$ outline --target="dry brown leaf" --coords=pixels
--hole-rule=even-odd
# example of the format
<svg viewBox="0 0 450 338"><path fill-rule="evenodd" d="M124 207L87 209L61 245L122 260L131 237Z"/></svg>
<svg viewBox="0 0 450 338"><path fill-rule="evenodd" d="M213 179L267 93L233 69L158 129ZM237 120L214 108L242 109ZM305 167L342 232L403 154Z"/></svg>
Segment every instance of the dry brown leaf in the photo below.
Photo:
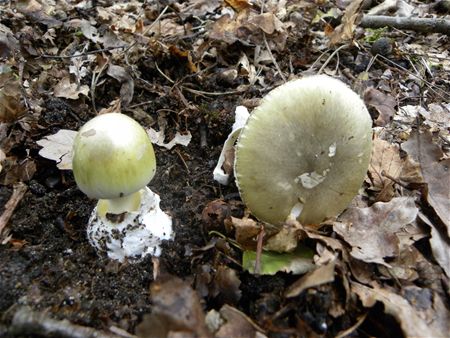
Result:
<svg viewBox="0 0 450 338"><path fill-rule="evenodd" d="M14 122L26 112L26 109L18 97L10 96L6 95L2 89L0 92L0 122Z"/></svg>
<svg viewBox="0 0 450 338"><path fill-rule="evenodd" d="M192 17L200 17L208 13L214 13L215 10L220 7L223 2L220 0L191 0L178 5L180 8L180 14L183 18Z"/></svg>
<svg viewBox="0 0 450 338"><path fill-rule="evenodd" d="M15 38L13 33L10 28L4 25L0 24L0 57L5 59L5 60L16 51L18 50L19 46L19 41ZM4 69L0 72L4 73Z"/></svg>
<svg viewBox="0 0 450 338"><path fill-rule="evenodd" d="M418 212L417 208L412 197L397 197L386 203L382 202L378 202L367 208L349 208L340 216L339 221L334 223L333 228L348 243L352 246L351 256L369 263L376 263L390 266L382 259L385 257L393 257L399 255L399 240L396 234L405 226L415 220Z"/></svg>
<svg viewBox="0 0 450 338"><path fill-rule="evenodd" d="M385 176L385 174L394 179L398 179L399 176L402 170L403 161L400 157L399 147L386 141L376 137L373 142L371 158L369 168L369 176L372 184L372 188L379 193L376 201L389 201L394 195L394 182Z"/></svg>
<svg viewBox="0 0 450 338"><path fill-rule="evenodd" d="M195 73L198 71L197 67L193 62L191 53L188 51L179 49L177 46L173 45L172 44L169 48L170 53L175 56L184 60L187 64L188 68L191 73Z"/></svg>
<svg viewBox="0 0 450 338"><path fill-rule="evenodd" d="M439 231L425 215L419 212L419 219L431 228L431 237L429 241L435 259L444 271L448 278L450 275L450 239L443 232Z"/></svg>
<svg viewBox="0 0 450 338"><path fill-rule="evenodd" d="M132 100L134 93L134 81L130 74L128 73L126 69L120 66L109 64L107 74L115 79L121 83L120 95L123 106L127 106Z"/></svg>
<svg viewBox="0 0 450 338"><path fill-rule="evenodd" d="M220 310L220 316L222 320L222 324L213 337L218 338L239 338L258 337L262 338L267 336L262 334L263 330L256 325L252 320L243 313L233 307L228 305L224 305Z"/></svg>
<svg viewBox="0 0 450 338"><path fill-rule="evenodd" d="M211 291L211 295L216 298L216 302L220 304L236 304L240 299L242 295L242 291L240 289L241 282L237 274L236 270L230 268L226 266L218 266L214 279L213 286L213 290Z"/></svg>
<svg viewBox="0 0 450 338"><path fill-rule="evenodd" d="M337 27L335 29L330 38L330 45L335 45L352 39L354 30L356 26L356 21L359 15L359 11L360 11L363 0L355 0L350 3L345 10L345 13L342 19L342 23Z"/></svg>
<svg viewBox="0 0 450 338"><path fill-rule="evenodd" d="M335 252L342 252L344 251L344 247L342 243L338 239L327 236L325 236L315 231L313 231L307 228L305 228L305 234L308 238L313 239L319 241Z"/></svg>
<svg viewBox="0 0 450 338"><path fill-rule="evenodd" d="M376 89L370 86L364 93L364 100L367 105L374 108L378 113L375 123L378 126L385 126L390 123L396 111L394 107L398 105L396 101L391 95L387 95Z"/></svg>
<svg viewBox="0 0 450 338"><path fill-rule="evenodd" d="M182 25L178 24L171 18L167 19L164 19L157 23L159 24L153 26L149 32L158 36L162 36L166 38L171 37L184 36L190 34L190 31L186 29L186 27Z"/></svg>
<svg viewBox="0 0 450 338"><path fill-rule="evenodd" d="M424 123L430 125L433 131L438 131L441 129L446 129L450 128L450 104L439 104L431 103L428 105L429 111L428 109L429 115L425 117L428 119Z"/></svg>
<svg viewBox="0 0 450 338"><path fill-rule="evenodd" d="M404 159L402 171L400 175L400 180L406 183L417 185L423 185L424 181L421 170L420 165L414 161L411 157L407 155Z"/></svg>
<svg viewBox="0 0 450 338"><path fill-rule="evenodd" d="M164 338L175 335L186 334L184 337L203 337L207 338L211 336L205 324L205 317L200 300L197 294L189 285L189 284L174 276L165 276L164 280L158 280L151 284L150 291L152 303L152 313L144 316L143 321L137 326L137 333L139 337L154 338Z"/></svg>
<svg viewBox="0 0 450 338"><path fill-rule="evenodd" d="M21 97L21 88L19 80L14 75L12 71L7 71L5 66L4 73L0 73L0 122L13 122L18 120L22 116L26 113L26 108L22 102Z"/></svg>
<svg viewBox="0 0 450 338"><path fill-rule="evenodd" d="M266 34L267 41L272 49L279 51L284 49L287 37L287 31L288 23L283 23L272 13L261 14L258 12L248 9L244 9L232 18L229 14L222 15L213 25L209 33L209 38L215 40L223 41L229 44L239 41L245 45L249 44L264 45L264 34Z"/></svg>
<svg viewBox="0 0 450 338"><path fill-rule="evenodd" d="M296 226L297 222L293 222L293 224L286 224L281 227L277 233L267 239L266 243L264 245L264 249L270 251L283 253L284 252L290 252L294 251L297 247L298 241L300 237L301 227Z"/></svg>
<svg viewBox="0 0 450 338"><path fill-rule="evenodd" d="M4 162L3 169L2 177L0 181L0 184L4 185L8 185L13 184L19 182L26 182L31 180L34 175L36 171L36 165L33 159L29 158L25 158L24 160L18 160L14 157L7 157Z"/></svg>
<svg viewBox="0 0 450 338"><path fill-rule="evenodd" d="M286 298L290 298L299 296L303 291L311 287L312 287L332 282L334 281L335 261L333 261L326 265L320 267L306 274L287 288L284 294Z"/></svg>
<svg viewBox="0 0 450 338"><path fill-rule="evenodd" d="M232 226L235 228L235 238L237 242L241 245L243 249L256 249L256 238L258 234L259 234L261 230L261 226L254 220L246 217L242 219L233 217L231 217Z"/></svg>
<svg viewBox="0 0 450 338"><path fill-rule="evenodd" d="M246 0L225 0L225 2L235 10L238 12L251 7L251 4Z"/></svg>
<svg viewBox="0 0 450 338"><path fill-rule="evenodd" d="M407 152L409 156L420 165L421 171L425 182L428 186L428 194L426 197L428 202L433 208L447 228L447 234L450 238L450 159L443 159L443 153L439 146L432 142L432 134L428 131L424 131L420 132L414 131L411 135L408 141L402 144L402 148Z"/></svg>
<svg viewBox="0 0 450 338"><path fill-rule="evenodd" d="M87 85L83 85L79 86L75 83L71 83L69 77L67 76L60 80L56 86L54 88L54 94L56 97L60 97L74 100L78 99L80 94L82 94L86 96L88 96L89 91L89 87Z"/></svg>
<svg viewBox="0 0 450 338"><path fill-rule="evenodd" d="M385 313L393 316L400 325L405 337L447 337L447 333L450 332L449 321L450 317L447 308L438 307L445 312L441 313L430 309L433 315L429 321L424 319L422 313L413 307L405 298L391 291L377 287L373 289L358 283L353 282L351 285L352 292L356 293L365 307L372 307L378 301L384 304ZM435 302L439 305L439 299ZM440 298L437 294L433 296Z"/></svg>
<svg viewBox="0 0 450 338"><path fill-rule="evenodd" d="M72 130L61 129L55 134L47 136L42 139L35 142L43 148L39 151L39 155L43 157L57 162L57 167L61 170L72 170L72 149L74 140L77 132Z"/></svg>
<svg viewBox="0 0 450 338"><path fill-rule="evenodd" d="M272 34L283 29L283 24L274 14L270 13L262 13L264 14L255 15L250 17L248 22L252 24L261 29L264 33L268 34Z"/></svg>
<svg viewBox="0 0 450 338"><path fill-rule="evenodd" d="M233 18L228 14L223 15L219 19L215 21L208 34L209 38L215 40L223 41L229 44L231 44L238 40L237 32L239 28L244 26L247 22L249 13L249 10L245 10L240 12Z"/></svg>
<svg viewBox="0 0 450 338"><path fill-rule="evenodd" d="M121 102L122 102L120 98L117 98L109 103L109 106L107 107L102 108L98 113L98 115L110 113L121 113Z"/></svg>
<svg viewBox="0 0 450 338"><path fill-rule="evenodd" d="M247 78L250 85L253 85L258 81L262 84L264 80L263 76L258 75L258 73L254 64L249 62L250 61L245 53L242 53L242 54L238 62L239 70L239 74L244 77Z"/></svg>
<svg viewBox="0 0 450 338"><path fill-rule="evenodd" d="M431 233L430 244L432 249L433 255L448 277L450 278L450 238L446 237L433 226L431 228Z"/></svg>
<svg viewBox="0 0 450 338"><path fill-rule="evenodd" d="M46 1L42 4L35 0L24 0L15 2L15 9L19 12L23 14L33 21L36 21L49 27L58 27L62 25L62 22L47 14L48 13L53 11L55 9L48 5Z"/></svg>
<svg viewBox="0 0 450 338"><path fill-rule="evenodd" d="M382 266L379 267L380 274L384 276L387 279L391 279L394 277L396 280L412 282L420 277L417 271L417 265L421 260L421 254L414 246L410 246L412 247L407 248L400 252L399 256L393 260L388 262L390 266L389 268Z"/></svg>

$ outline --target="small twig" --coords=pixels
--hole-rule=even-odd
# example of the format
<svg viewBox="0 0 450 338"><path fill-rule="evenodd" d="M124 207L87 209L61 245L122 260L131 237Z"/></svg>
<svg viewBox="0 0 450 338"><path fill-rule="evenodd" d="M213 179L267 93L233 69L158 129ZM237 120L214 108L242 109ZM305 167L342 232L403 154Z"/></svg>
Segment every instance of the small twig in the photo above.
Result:
<svg viewBox="0 0 450 338"><path fill-rule="evenodd" d="M396 0L384 0L383 2L374 7L369 10L367 14L370 15L377 15L379 14L388 12L390 10L396 9L398 5L397 6L398 1Z"/></svg>
<svg viewBox="0 0 450 338"><path fill-rule="evenodd" d="M259 275L261 270L261 258L263 245L263 241L265 234L264 224L263 226L262 224L261 229L257 237L257 243L256 254L254 270L255 275Z"/></svg>
<svg viewBox="0 0 450 338"><path fill-rule="evenodd" d="M344 45L346 44L342 45L331 53L330 55L321 67L317 73L317 74L321 74L321 73L331 60L334 56L335 55L342 49L346 47L348 47L348 45Z"/></svg>
<svg viewBox="0 0 450 338"><path fill-rule="evenodd" d="M411 30L420 32L433 33L440 33L450 35L450 20L434 18L401 17L382 16L372 15L365 15L360 22L360 26L364 28L381 28L387 26L392 28L401 29Z"/></svg>
<svg viewBox="0 0 450 338"><path fill-rule="evenodd" d="M206 148L207 146L207 130L205 125L203 124L201 124L199 128L200 130L200 147L202 148Z"/></svg>
<svg viewBox="0 0 450 338"><path fill-rule="evenodd" d="M123 49L128 47L126 46L114 46L116 47L111 47L93 50L94 51L89 51L73 55L69 55L65 56L61 55L51 55L43 54L39 55L39 57L46 58L65 59L80 57L98 53L112 50L117 49Z"/></svg>
<svg viewBox="0 0 450 338"><path fill-rule="evenodd" d="M358 318L354 325L348 328L343 331L339 332L336 336L336 338L342 338L346 337L351 336L352 333L358 329L365 320L368 314L368 312L366 312Z"/></svg>
<svg viewBox="0 0 450 338"><path fill-rule="evenodd" d="M105 62L101 67L98 73L93 72L92 76L91 85L91 101L94 112L97 113L95 95L95 91L98 81L104 70L108 64L108 62Z"/></svg>
<svg viewBox="0 0 450 338"><path fill-rule="evenodd" d="M142 34L142 36L145 36L160 20L167 10L168 10L169 6L165 6L165 7L158 16L146 29ZM124 52L127 53L131 48L135 46L138 42L136 39Z"/></svg>
<svg viewBox="0 0 450 338"><path fill-rule="evenodd" d="M26 91L24 86L23 85L23 77L24 67L26 62L22 57L21 60L19 64L19 81L22 94L24 101L24 103L27 109L30 109L30 105L28 101Z"/></svg>
<svg viewBox="0 0 450 338"><path fill-rule="evenodd" d="M185 90L194 94L200 95L211 96L217 96L230 95L239 94L243 92L243 91L240 90L223 92L209 92L192 89L184 86L181 86L181 90Z"/></svg>
<svg viewBox="0 0 450 338"><path fill-rule="evenodd" d="M190 173L189 167L188 166L180 152L176 149L174 150L176 154L177 154L185 168L188 174Z"/></svg>
<svg viewBox="0 0 450 338"><path fill-rule="evenodd" d="M166 108L160 108L162 109L159 109L155 112L157 113L164 112L178 114L180 113L175 110Z"/></svg>
<svg viewBox="0 0 450 338"><path fill-rule="evenodd" d="M386 62L400 69L408 74L425 83L429 88L429 89L441 98L445 100L448 100L448 93L436 86L435 86L438 90L437 90L433 88L433 84L421 77L417 75L405 68L391 60L387 58L382 55L378 54L377 57L382 59ZM381 60L377 59L377 61L387 66L386 63L382 62ZM437 92L439 90L441 93Z"/></svg>
<svg viewBox="0 0 450 338"><path fill-rule="evenodd" d="M266 1L264 0L262 2L261 0L261 5L260 14L264 14L265 7L265 3Z"/></svg>
<svg viewBox="0 0 450 338"><path fill-rule="evenodd" d="M127 110L131 110L135 108L151 104L154 104L155 101L153 100L149 100L151 101L146 101L142 102L132 105L129 106L125 109Z"/></svg>
<svg viewBox="0 0 450 338"><path fill-rule="evenodd" d="M311 71L330 50L328 49L321 53L321 54L312 64L308 69L308 71Z"/></svg>
<svg viewBox="0 0 450 338"><path fill-rule="evenodd" d="M446 57L437 55L432 53L426 54L419 53L415 52L412 52L408 51L408 55L419 57L427 58L431 59L444 60L450 60L450 57Z"/></svg>
<svg viewBox="0 0 450 338"><path fill-rule="evenodd" d="M263 40L266 48L272 61L272 62L275 66L283 81L285 82L287 81L278 64L276 60L273 55L267 40L266 38L266 34L263 31Z"/></svg>
<svg viewBox="0 0 450 338"><path fill-rule="evenodd" d="M398 185L404 188L409 190L409 189L408 185L401 182L397 179L387 173L383 170L382 169L381 176L382 176L387 178Z"/></svg>
<svg viewBox="0 0 450 338"><path fill-rule="evenodd" d="M12 194L5 206L3 213L0 217L0 234L1 236L3 230L6 226L13 214L18 204L22 199L24 195L27 190L27 186L26 185L22 183L17 183L19 184L14 185L14 189Z"/></svg>
<svg viewBox="0 0 450 338"><path fill-rule="evenodd" d="M157 63L155 61L155 66L158 72L167 80L171 83L173 84L176 82L173 80L169 77L163 72L162 71L159 67Z"/></svg>
<svg viewBox="0 0 450 338"><path fill-rule="evenodd" d="M123 336L97 330L93 328L83 326L74 324L66 320L58 320L51 318L46 314L35 312L27 308L21 308L15 313L10 327L11 333L15 336L20 336L37 335L43 337L77 338L119 338Z"/></svg>

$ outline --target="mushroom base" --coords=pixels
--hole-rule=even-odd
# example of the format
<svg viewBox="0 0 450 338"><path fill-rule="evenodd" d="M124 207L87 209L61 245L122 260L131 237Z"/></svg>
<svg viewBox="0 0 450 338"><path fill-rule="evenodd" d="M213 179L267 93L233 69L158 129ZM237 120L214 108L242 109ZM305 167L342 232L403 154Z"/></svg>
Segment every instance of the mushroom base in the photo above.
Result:
<svg viewBox="0 0 450 338"><path fill-rule="evenodd" d="M171 240L174 236L172 229L172 219L159 208L160 197L147 187L141 190L142 197L139 210L132 212L128 212L118 215L113 215L115 220L108 218L108 214L104 217L98 215L96 207L93 211L88 224L87 235L90 243L100 252L106 252L109 258L117 260L121 262L127 259L131 261L137 261L148 255L157 256L161 255L161 249L160 245L163 240Z"/></svg>

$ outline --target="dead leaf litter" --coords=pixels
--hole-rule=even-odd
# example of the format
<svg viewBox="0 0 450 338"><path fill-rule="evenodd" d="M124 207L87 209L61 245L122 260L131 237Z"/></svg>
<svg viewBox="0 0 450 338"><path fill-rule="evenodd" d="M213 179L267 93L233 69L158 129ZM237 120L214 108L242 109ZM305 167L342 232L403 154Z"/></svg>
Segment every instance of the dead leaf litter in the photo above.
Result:
<svg viewBox="0 0 450 338"><path fill-rule="evenodd" d="M10 338L38 334L43 337L242 337L447 336L450 331L450 257L450 99L448 9L440 4L446 1L263 1L84 1L26 0L0 3L0 276L0 336ZM293 219L278 229L254 219L242 202L234 178L234 144L250 112L267 92L289 80L320 73L341 79L363 98L372 116L374 136L371 161L363 187L343 214L319 224L303 225ZM158 171L149 186L161 196L161 207L174 218L175 240L163 244L163 254L157 260L149 257L137 263L118 263L96 253L86 240L86 225L94 203L78 190L71 171L71 148L77 130L95 115L121 111L137 120L146 130L155 147ZM439 29L421 26L422 18L439 24ZM385 20L382 28L375 28L376 20Z"/></svg>

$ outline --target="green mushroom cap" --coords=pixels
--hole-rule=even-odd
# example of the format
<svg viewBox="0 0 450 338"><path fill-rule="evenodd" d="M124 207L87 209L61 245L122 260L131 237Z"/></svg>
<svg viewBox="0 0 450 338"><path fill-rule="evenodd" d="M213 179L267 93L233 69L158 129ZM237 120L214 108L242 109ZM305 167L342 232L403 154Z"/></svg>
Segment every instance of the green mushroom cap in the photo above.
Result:
<svg viewBox="0 0 450 338"><path fill-rule="evenodd" d="M372 128L371 118L361 98L341 81L322 75L316 75L289 82L271 91L254 111L240 134L236 147L235 174L241 197L253 214L262 221L275 225L282 225L291 214L304 224L318 223L329 217L335 217L346 208L361 186L368 168L371 150Z"/></svg>
<svg viewBox="0 0 450 338"><path fill-rule="evenodd" d="M73 158L72 163L75 180L78 186L87 196L97 199L113 199L129 195L146 186L154 176L156 169L156 160L152 144L145 130L133 119L123 114L117 113L110 113L97 116L86 123L79 131L75 139L73 147Z"/></svg>

